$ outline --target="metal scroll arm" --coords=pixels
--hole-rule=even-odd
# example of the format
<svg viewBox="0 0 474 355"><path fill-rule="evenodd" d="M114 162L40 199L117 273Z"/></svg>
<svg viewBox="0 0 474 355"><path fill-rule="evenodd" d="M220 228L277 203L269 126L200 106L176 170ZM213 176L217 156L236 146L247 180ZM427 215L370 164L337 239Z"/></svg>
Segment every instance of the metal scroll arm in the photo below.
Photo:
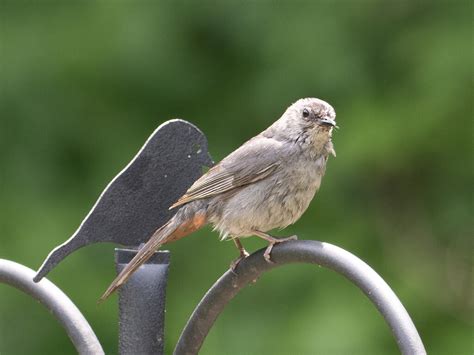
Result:
<svg viewBox="0 0 474 355"><path fill-rule="evenodd" d="M338 272L358 286L374 304L388 324L396 340L401 353L405 355L417 355L426 354L422 341L410 317L402 304L386 282L368 265L352 254L336 246L323 242L304 240L287 242L276 245L272 251L272 258L274 264L267 263L263 257L264 249L260 250L241 261L234 273L228 271L209 289L192 314L181 335L174 352L175 355L192 355L197 354L214 322L230 300L243 288L265 272L282 265L290 263L308 263L320 265Z"/></svg>
<svg viewBox="0 0 474 355"><path fill-rule="evenodd" d="M0 259L0 283L5 283L24 292L37 300L49 310L58 321L62 324L79 354L92 354L96 355L105 354L96 336L88 323L76 306L61 290L48 280L44 279L38 283L33 282L34 271L22 265L8 260Z"/></svg>

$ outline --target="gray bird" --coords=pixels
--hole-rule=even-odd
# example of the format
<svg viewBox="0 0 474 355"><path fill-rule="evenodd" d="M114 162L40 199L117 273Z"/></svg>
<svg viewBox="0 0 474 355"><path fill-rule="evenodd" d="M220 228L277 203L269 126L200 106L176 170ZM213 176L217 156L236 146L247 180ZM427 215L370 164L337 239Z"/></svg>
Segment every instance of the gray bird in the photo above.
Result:
<svg viewBox="0 0 474 355"><path fill-rule="evenodd" d="M115 279L100 299L104 300L127 280L136 269L154 254L158 248L165 244L179 239L201 228L209 222L220 234L221 240L232 239L239 250L241 256L230 265L233 270L244 257L248 256L240 241L241 237L257 236L269 242L263 257L271 263L271 250L274 245L297 237L276 238L266 233L275 228L281 229L296 222L308 207L311 200L319 189L329 155L336 155L331 138L336 116L333 107L324 101L314 98L307 98L299 100L290 106L281 117L263 132L249 140L200 177L170 209L179 208L174 216L154 233L149 240Z"/></svg>

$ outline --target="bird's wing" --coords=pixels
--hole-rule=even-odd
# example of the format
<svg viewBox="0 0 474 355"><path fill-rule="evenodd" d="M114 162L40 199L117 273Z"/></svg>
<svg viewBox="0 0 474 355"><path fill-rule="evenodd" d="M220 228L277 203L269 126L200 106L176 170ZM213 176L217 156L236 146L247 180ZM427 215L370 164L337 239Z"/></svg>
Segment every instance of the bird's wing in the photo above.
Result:
<svg viewBox="0 0 474 355"><path fill-rule="evenodd" d="M179 200L169 208L171 209L195 200L202 199L217 195L261 180L269 176L276 170L280 163L279 156L279 152L281 148L281 143L274 140L261 136L257 136L247 142L238 149L222 160L219 164L212 168L195 182Z"/></svg>

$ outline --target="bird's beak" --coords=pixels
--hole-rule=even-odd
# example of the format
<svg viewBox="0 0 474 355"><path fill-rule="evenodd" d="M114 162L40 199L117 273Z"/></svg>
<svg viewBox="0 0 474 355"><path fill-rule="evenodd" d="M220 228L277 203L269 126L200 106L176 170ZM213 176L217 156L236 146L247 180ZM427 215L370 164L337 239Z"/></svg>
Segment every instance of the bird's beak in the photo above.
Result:
<svg viewBox="0 0 474 355"><path fill-rule="evenodd" d="M336 126L336 122L332 119L328 118L324 118L320 120L320 123L325 125L329 125L334 127Z"/></svg>

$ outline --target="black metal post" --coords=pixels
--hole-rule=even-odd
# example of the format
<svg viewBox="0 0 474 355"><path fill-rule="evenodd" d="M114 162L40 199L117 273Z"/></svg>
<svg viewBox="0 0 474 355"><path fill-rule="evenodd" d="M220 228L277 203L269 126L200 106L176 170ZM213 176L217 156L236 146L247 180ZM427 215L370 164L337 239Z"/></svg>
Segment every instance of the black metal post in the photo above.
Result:
<svg viewBox="0 0 474 355"><path fill-rule="evenodd" d="M166 289L170 256L169 251L159 251L143 265L139 268L119 291L119 351L121 355L136 354L163 354L164 348L164 324ZM116 249L116 268L118 273L125 267L136 254L137 250L123 249Z"/></svg>

